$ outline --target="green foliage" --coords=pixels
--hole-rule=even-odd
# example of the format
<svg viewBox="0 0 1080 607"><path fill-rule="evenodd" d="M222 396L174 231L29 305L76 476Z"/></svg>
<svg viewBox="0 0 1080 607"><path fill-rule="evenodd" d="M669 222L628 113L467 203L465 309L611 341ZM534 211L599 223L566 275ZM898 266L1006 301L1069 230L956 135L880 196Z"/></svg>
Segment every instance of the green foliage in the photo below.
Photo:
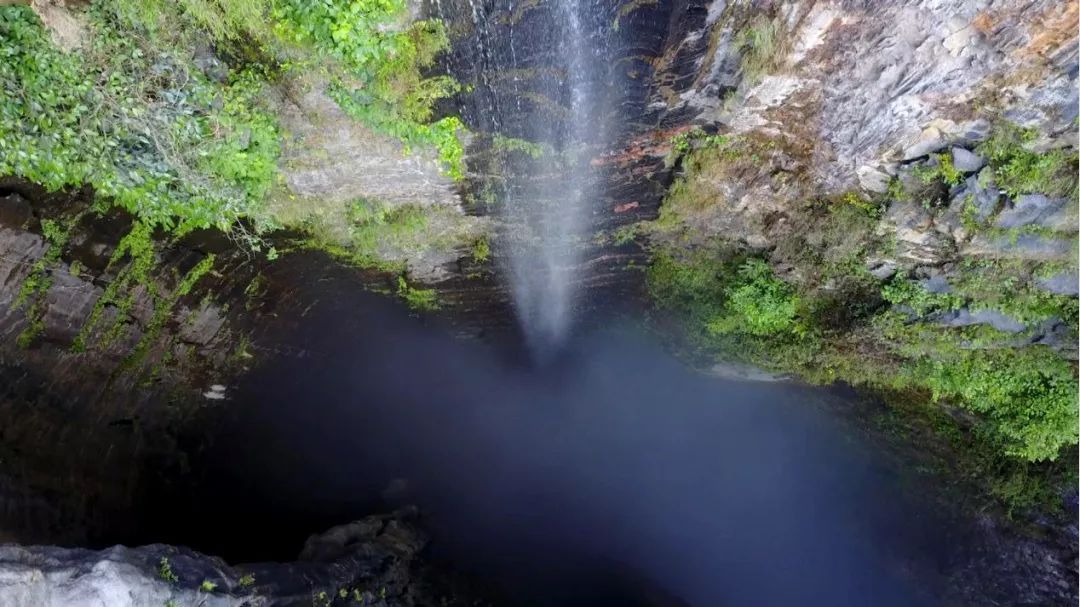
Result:
<svg viewBox="0 0 1080 607"><path fill-rule="evenodd" d="M901 305L911 307L917 315L924 316L934 311L951 310L957 309L963 305L964 299L949 293L933 293L917 282L909 279L904 274L898 274L882 286L881 293L883 298L888 302L894 305Z"/></svg>
<svg viewBox="0 0 1080 607"><path fill-rule="evenodd" d="M204 592L212 592L216 589L218 585L214 582L210 580L204 580L200 585L200 590Z"/></svg>
<svg viewBox="0 0 1080 607"><path fill-rule="evenodd" d="M725 311L708 322L707 327L710 332L717 334L742 333L759 336L773 335L795 329L798 304L792 288L776 278L767 262L759 259L748 259L737 269L734 283L725 290Z"/></svg>
<svg viewBox="0 0 1080 607"><path fill-rule="evenodd" d="M974 309L994 309L1030 325L1053 318L1064 319L1076 319L1079 311L1077 299L1066 295L1056 295L1038 287L1034 281L1034 276L1045 270L1030 263L1002 260L970 260L961 264L954 289L957 295L967 298ZM1053 271L1076 271L1068 267L1053 268L1054 264L1048 264Z"/></svg>
<svg viewBox="0 0 1080 607"><path fill-rule="evenodd" d="M880 217L882 210L882 205L878 202L870 200L854 191L850 191L845 193L838 198L839 203L857 209L868 216L875 218Z"/></svg>
<svg viewBox="0 0 1080 607"><path fill-rule="evenodd" d="M418 21L404 28L407 12L404 0L331 0L316 2L301 0L279 0L274 9L277 33L286 39L311 45L324 56L339 61L344 71L336 77L330 92L335 101L350 115L377 130L400 139L408 145L430 145L436 148L448 174L456 180L464 178L463 147L457 135L464 126L457 117L449 117L430 123L435 102L457 92L461 86L449 77L422 77L422 70L431 65L436 55L449 45L444 25L438 21Z"/></svg>
<svg viewBox="0 0 1080 607"><path fill-rule="evenodd" d="M155 302L153 315L147 326L143 330L143 334L135 348L125 359L124 365L132 365L141 360L152 345L160 335L162 330L172 311L181 298L189 294L196 283L211 270L215 261L215 256L211 253L188 271L168 297L158 292L157 288L150 282L146 286Z"/></svg>
<svg viewBox="0 0 1080 607"><path fill-rule="evenodd" d="M238 583L240 587L245 588L253 586L255 583L255 577L251 574L246 574L239 578Z"/></svg>
<svg viewBox="0 0 1080 607"><path fill-rule="evenodd" d="M994 440L1002 443L1005 454L1033 461L1056 458L1063 446L1077 444L1077 385L1075 368L1046 346L1033 346L1028 348L993 350L962 350L932 353L919 360L914 371L937 398L948 398L971 410L984 416L991 426Z"/></svg>
<svg viewBox="0 0 1080 607"><path fill-rule="evenodd" d="M996 183L1011 196L1028 193L1042 193L1050 196L1075 198L1078 193L1078 156L1076 150L1057 149L1041 152L1030 151L1025 145L1033 141L1037 135L1033 130L1021 128L1010 123L1004 122L998 124L988 139L977 148L977 152L986 157L994 173Z"/></svg>
<svg viewBox="0 0 1080 607"><path fill-rule="evenodd" d="M982 325L954 328L909 321L905 315L885 310L834 331L821 321L831 308L858 305L858 298L826 298L802 294L776 278L762 259L739 260L720 253L698 252L677 257L672 251L656 250L647 276L651 294L659 306L678 311L687 322L688 332L704 350L818 381L843 380L885 389L927 394L977 413L981 440L1005 457L1029 461L1055 459L1063 447L1077 444L1077 380L1075 366L1045 346L1014 347L1016 337ZM934 294L901 274L881 287L881 295L889 304L910 306L919 315L978 304L969 299L1002 277L998 274L977 275L970 269L971 278L956 285L954 294ZM1075 318L1075 301L1025 290L1002 291L1026 293L1015 306L1031 306L1024 319L1052 312L1062 318ZM863 318L865 311L847 315L853 319ZM1001 300L987 300L986 305L996 305Z"/></svg>
<svg viewBox="0 0 1080 607"><path fill-rule="evenodd" d="M90 12L94 29L91 46L84 54L64 53L52 45L33 12L24 7L0 7L0 86L10 93L0 99L0 174L19 175L52 189L87 184L150 224L183 231L212 226L228 229L238 217L250 213L269 189L279 148L273 118L261 107L258 80L242 75L227 85L211 85L187 58L164 48L153 47L125 29L99 4ZM217 94L224 93L225 106L216 108Z"/></svg>
<svg viewBox="0 0 1080 607"><path fill-rule="evenodd" d="M377 201L362 199L354 202L351 207L350 220L350 242L353 256L364 265L374 267L382 267L383 263L380 251L385 248L417 248L428 224L426 208L413 205L407 205L392 207Z"/></svg>
<svg viewBox="0 0 1080 607"><path fill-rule="evenodd" d="M617 229L612 236L612 244L615 246L622 246L632 242L639 236L643 227L641 223L633 223Z"/></svg>
<svg viewBox="0 0 1080 607"><path fill-rule="evenodd" d="M106 4L122 20L131 27L142 29L154 36L166 36L174 33L177 22L182 20L207 33L217 42L235 41L244 38L265 38L268 34L266 25L269 14L270 0L181 0L177 1L157 0L112 0Z"/></svg>
<svg viewBox="0 0 1080 607"><path fill-rule="evenodd" d="M104 336L94 342L96 346L102 348L106 347L116 339L124 328L135 301L135 288L142 284L149 288L152 283L150 276L156 264L156 257L152 238L153 230L148 224L136 221L129 233L122 238L109 261L108 269L119 268L115 278L106 287L102 295L97 301L88 319L81 328L72 345L72 351L81 352L86 350L94 330L98 327L107 308L115 308L115 316L112 325L106 329Z"/></svg>
<svg viewBox="0 0 1080 607"><path fill-rule="evenodd" d="M694 150L725 150L730 149L729 145L733 141L726 136L717 134L708 135L699 127L677 133L669 141L670 150L665 159L666 168L671 168Z"/></svg>
<svg viewBox="0 0 1080 607"><path fill-rule="evenodd" d="M41 223L42 232L48 246L43 256L34 263L29 274L22 284L13 304L16 308L31 302L25 313L29 324L16 338L16 344L21 348L28 348L45 329L44 318L46 297L53 284L52 273L60 261L61 255L69 237L68 228L54 220L44 219ZM78 216L69 223L73 224L79 220Z"/></svg>
<svg viewBox="0 0 1080 607"><path fill-rule="evenodd" d="M490 245L488 240L485 236L474 241L472 248L472 257L475 262L480 263L484 263L488 261L490 257Z"/></svg>
<svg viewBox="0 0 1080 607"><path fill-rule="evenodd" d="M440 306L437 299L437 294L435 290L431 289L418 289L408 284L407 280L403 276L399 276L397 294L413 310L426 312L438 310Z"/></svg>
<svg viewBox="0 0 1080 607"><path fill-rule="evenodd" d="M934 155L936 162L931 164L921 164L915 167L914 174L925 184L929 184L939 180L949 186L954 186L958 185L964 181L964 174L955 168L952 159L951 153L946 152Z"/></svg>
<svg viewBox="0 0 1080 607"><path fill-rule="evenodd" d="M173 571L168 557L162 556L159 562L158 576L163 580L170 583L179 583L179 578Z"/></svg>

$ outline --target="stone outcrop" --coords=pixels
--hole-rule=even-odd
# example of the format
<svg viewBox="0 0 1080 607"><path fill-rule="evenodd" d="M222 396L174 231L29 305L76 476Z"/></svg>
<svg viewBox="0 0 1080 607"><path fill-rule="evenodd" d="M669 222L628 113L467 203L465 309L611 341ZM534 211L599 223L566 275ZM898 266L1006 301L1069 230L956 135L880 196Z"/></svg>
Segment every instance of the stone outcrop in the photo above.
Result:
<svg viewBox="0 0 1080 607"><path fill-rule="evenodd" d="M698 121L727 123L735 132L762 131L782 136L794 146L804 146L805 170L828 192L843 192L860 184L873 190L881 172L892 174L899 163L946 149L950 143L971 144L986 136L988 110L1041 133L1043 146L1077 143L1073 120L1077 116L1075 66L1077 59L1077 2L1012 0L974 3L911 0L891 3L788 0L782 2L710 3L693 36L711 38L711 54L702 57L694 81L666 96L673 111L685 106L699 110ZM757 64L744 58L749 54L760 55Z"/></svg>
<svg viewBox="0 0 1080 607"><path fill-rule="evenodd" d="M386 516L372 516L310 537L296 562L229 565L222 560L183 548L161 545L132 548L117 546L102 550L93 550L38 546L0 545L0 603L8 607L124 607L218 607L370 605L385 607L402 607L456 603L456 596L435 595L422 570L420 554L428 540L416 527L411 513L404 511Z"/></svg>

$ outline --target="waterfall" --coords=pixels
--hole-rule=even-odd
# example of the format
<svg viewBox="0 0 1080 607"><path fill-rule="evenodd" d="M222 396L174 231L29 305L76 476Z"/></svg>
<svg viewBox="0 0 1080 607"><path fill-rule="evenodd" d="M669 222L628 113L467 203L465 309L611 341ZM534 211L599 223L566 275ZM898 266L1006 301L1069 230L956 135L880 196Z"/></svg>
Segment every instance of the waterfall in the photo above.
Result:
<svg viewBox="0 0 1080 607"><path fill-rule="evenodd" d="M582 0L557 0L559 20L552 50L565 71L562 85L568 88L551 97L569 99L569 120L561 134L545 133L555 152L540 163L540 170L551 177L540 180L516 200L508 200L504 208L509 220L507 224L524 231L525 237L509 243L510 278L520 321L535 352L541 357L556 348L567 338L574 316L573 311L579 295L574 273L580 262L583 222L591 198L582 169L582 153L587 135L586 112L592 97L589 87L591 66L580 14Z"/></svg>
<svg viewBox="0 0 1080 607"><path fill-rule="evenodd" d="M598 193L590 174L590 160L607 141L603 117L608 97L609 47L614 11L612 3L593 0L549 0L539 3L516 0L461 0L456 16L471 18L471 39L450 67L458 78L471 82L475 89L462 111L473 128L542 145L547 151L542 157L514 167L504 167L489 184L498 201L491 210L504 227L496 243L502 275L510 287L519 321L533 353L541 360L557 350L573 330L587 275L582 264L592 236L592 225ZM439 3L436 8L444 19L453 15ZM542 77L537 74L550 72L554 77Z"/></svg>

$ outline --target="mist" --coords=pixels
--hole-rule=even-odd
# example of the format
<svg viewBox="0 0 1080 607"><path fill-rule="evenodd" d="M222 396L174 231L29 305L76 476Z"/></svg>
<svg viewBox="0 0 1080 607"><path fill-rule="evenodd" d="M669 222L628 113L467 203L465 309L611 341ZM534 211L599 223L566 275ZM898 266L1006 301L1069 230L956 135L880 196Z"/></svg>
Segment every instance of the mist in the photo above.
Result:
<svg viewBox="0 0 1080 607"><path fill-rule="evenodd" d="M221 429L198 487L159 509L163 531L199 549L237 559L292 559L307 533L401 504L417 504L432 535L431 554L500 584L512 600L528 605L933 605L920 591L928 582L919 571L933 571L940 535L928 508L903 491L894 472L815 403L841 395L791 385L724 381L692 371L646 337L629 330L585 333L551 363L539 368L509 349L458 341L380 301L361 302L363 320L346 326L332 310L314 311L293 336L300 356L278 357L254 373L233 397L234 422Z"/></svg>

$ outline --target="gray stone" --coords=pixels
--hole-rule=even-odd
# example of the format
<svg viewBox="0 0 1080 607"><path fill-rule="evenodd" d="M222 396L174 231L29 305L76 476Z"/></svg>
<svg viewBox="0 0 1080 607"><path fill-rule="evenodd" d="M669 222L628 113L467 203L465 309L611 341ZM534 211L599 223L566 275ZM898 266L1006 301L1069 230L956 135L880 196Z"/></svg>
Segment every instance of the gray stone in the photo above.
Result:
<svg viewBox="0 0 1080 607"><path fill-rule="evenodd" d="M937 275L921 282L922 287L931 293L940 294L944 294L951 293L953 289L946 279L943 276Z"/></svg>
<svg viewBox="0 0 1080 607"><path fill-rule="evenodd" d="M1014 229L1029 226L1035 226L1065 232L1076 230L1076 217L1067 210L1067 199L1053 199L1041 194L1028 194L1019 196L1011 207L1002 211L995 222L995 227L1003 229Z"/></svg>
<svg viewBox="0 0 1080 607"><path fill-rule="evenodd" d="M1073 239L1051 237L1038 234L1021 234L1014 236L991 236L983 234L979 234L960 250L961 255L984 256L995 258L1011 258L1046 261L1053 260L1067 260L1073 258Z"/></svg>
<svg viewBox="0 0 1080 607"><path fill-rule="evenodd" d="M986 160L983 158L962 147L953 147L951 151L953 165L958 170L964 173L973 173L978 171L986 165Z"/></svg>
<svg viewBox="0 0 1080 607"><path fill-rule="evenodd" d="M1080 278L1076 270L1066 270L1049 277L1036 279L1036 286L1054 294L1076 296L1080 295Z"/></svg>
<svg viewBox="0 0 1080 607"><path fill-rule="evenodd" d="M230 73L228 66L218 58L209 44L196 44L193 50L193 62L204 74L208 78L216 82L223 83L228 80Z"/></svg>
<svg viewBox="0 0 1080 607"><path fill-rule="evenodd" d="M992 125L988 120L982 119L977 119L960 124L960 132L955 142L962 145L969 146L973 146L987 139L991 133Z"/></svg>
<svg viewBox="0 0 1080 607"><path fill-rule="evenodd" d="M891 227L897 242L897 255L900 259L920 264L937 264L949 251L952 245L948 240L934 230L934 218L931 212L919 204L908 201L892 202L887 211L879 228L879 233L887 233Z"/></svg>
<svg viewBox="0 0 1080 607"><path fill-rule="evenodd" d="M858 168L856 172L858 177L860 186L867 191L878 193L883 193L887 191L891 179L889 175L882 171L870 166L863 166Z"/></svg>
<svg viewBox="0 0 1080 607"><path fill-rule="evenodd" d="M934 127L929 127L922 132L916 141L904 149L901 156L902 160L912 160L920 158L939 151L946 147L947 143L940 130Z"/></svg>
<svg viewBox="0 0 1080 607"><path fill-rule="evenodd" d="M896 263L889 261L882 261L869 266L869 271L872 276L879 280L886 280L895 275L898 267Z"/></svg>
<svg viewBox="0 0 1080 607"><path fill-rule="evenodd" d="M399 607L438 604L436 597L427 596L425 584L417 572L419 554L427 540L410 521L416 514L405 510L390 516L372 516L358 522L338 527L309 539L298 562L230 566L222 560L183 548L161 545L132 548L117 546L99 551L41 546L0 545L0 605L11 607L159 607L167 605L226 607L269 605L312 605L312 597L323 593L332 598L343 588L350 590L349 603ZM175 580L165 580L159 572L164 557ZM212 593L199 588L205 580L216 585ZM247 575L254 583L240 582Z"/></svg>
<svg viewBox="0 0 1080 607"><path fill-rule="evenodd" d="M986 324L1000 331L1011 333L1018 333L1026 329L1027 325L1014 318L995 310L989 309L983 309L972 311L967 308L957 310L942 314L933 320L939 323L948 326L956 327Z"/></svg>
<svg viewBox="0 0 1080 607"><path fill-rule="evenodd" d="M1047 346L1056 350L1066 358L1076 361L1078 345L1076 329L1056 318L1047 320L1039 326L1038 336L1033 339L1031 343Z"/></svg>

